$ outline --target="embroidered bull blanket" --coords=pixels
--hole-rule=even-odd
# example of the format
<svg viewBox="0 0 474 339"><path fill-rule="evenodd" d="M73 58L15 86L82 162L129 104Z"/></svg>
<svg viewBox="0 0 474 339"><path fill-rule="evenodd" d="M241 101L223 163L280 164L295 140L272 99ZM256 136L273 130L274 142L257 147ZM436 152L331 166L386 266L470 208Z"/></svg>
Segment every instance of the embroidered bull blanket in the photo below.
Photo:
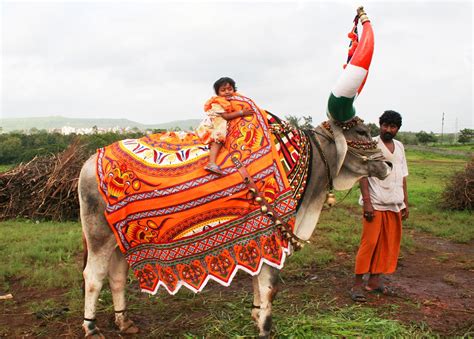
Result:
<svg viewBox="0 0 474 339"><path fill-rule="evenodd" d="M183 285L195 292L201 291L210 279L228 286L239 268L253 275L258 274L263 262L280 269L283 265L290 247L270 218L260 210L260 205L254 201L231 158L236 156L245 166L261 192L282 220L293 226L298 197L302 194L301 182L307 177L302 167L309 160L307 147L295 132L290 139L288 132L278 131L272 135L268 119L275 119L258 108L251 99L241 96L235 96L230 99L233 105L253 110L254 115L229 121L227 139L219 154L217 162L226 174L219 176L205 171L204 167L208 161L208 149L193 132L170 132L150 135L139 139L123 140L98 150L97 171L99 189L106 202L105 216L115 236L120 248L138 280L142 290L154 294L161 285L171 294L175 294ZM272 126L279 125L276 120Z"/></svg>

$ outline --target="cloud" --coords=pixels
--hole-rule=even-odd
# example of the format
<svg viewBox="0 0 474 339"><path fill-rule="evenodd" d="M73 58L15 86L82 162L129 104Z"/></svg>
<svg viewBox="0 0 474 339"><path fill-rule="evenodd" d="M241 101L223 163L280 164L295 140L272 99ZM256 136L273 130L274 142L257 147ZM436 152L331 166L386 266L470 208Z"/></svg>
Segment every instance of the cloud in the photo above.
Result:
<svg viewBox="0 0 474 339"><path fill-rule="evenodd" d="M261 106L281 116L289 114L312 115L315 122L325 119L326 100L341 71L346 56L348 41L347 35L357 6L346 2L163 2L68 2L8 3L2 5L2 92L1 113L2 117L61 115L73 117L108 117L127 118L145 123L152 123L203 117L202 105L212 93L212 83L221 76L232 76L243 93L253 98ZM374 27L376 44L373 62L364 91L356 101L356 109L366 121L376 121L384 109L396 109L404 115L404 127L408 130L440 130L441 112L472 129L472 4L468 2L443 3L433 2L370 2L365 6Z"/></svg>

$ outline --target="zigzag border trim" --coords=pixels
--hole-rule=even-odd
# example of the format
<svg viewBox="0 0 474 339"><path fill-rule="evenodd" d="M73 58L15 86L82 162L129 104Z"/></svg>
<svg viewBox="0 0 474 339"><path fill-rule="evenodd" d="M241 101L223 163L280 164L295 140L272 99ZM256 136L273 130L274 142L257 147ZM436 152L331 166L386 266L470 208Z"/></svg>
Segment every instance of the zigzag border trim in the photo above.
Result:
<svg viewBox="0 0 474 339"><path fill-rule="evenodd" d="M158 292L160 286L163 286L170 295L175 295L183 286L195 293L201 292L206 286L209 280L213 280L223 286L226 287L230 286L235 276L240 269L253 277L259 274L264 263L279 270L283 269L286 259L286 257L290 255L291 251L288 243L287 247L282 247L282 255L280 264L278 265L264 258L261 258L257 271L253 272L246 267L239 264L237 264L230 276L228 282L226 282L210 274L208 274L199 289L196 289L180 279L174 291L169 290L167 286L160 280L156 287L153 291L145 289L141 289L141 291L149 294L154 295Z"/></svg>

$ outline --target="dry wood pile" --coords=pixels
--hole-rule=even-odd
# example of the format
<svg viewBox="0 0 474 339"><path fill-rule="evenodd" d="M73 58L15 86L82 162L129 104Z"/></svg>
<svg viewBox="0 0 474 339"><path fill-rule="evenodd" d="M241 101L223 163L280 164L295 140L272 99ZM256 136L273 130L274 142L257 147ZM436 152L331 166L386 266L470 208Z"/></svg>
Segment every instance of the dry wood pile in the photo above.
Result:
<svg viewBox="0 0 474 339"><path fill-rule="evenodd" d="M461 171L453 174L446 186L445 190L442 194L441 202L441 206L448 209L457 210L474 210L474 157L466 166L464 171Z"/></svg>
<svg viewBox="0 0 474 339"><path fill-rule="evenodd" d="M79 208L77 189L79 173L84 162L89 156L84 146L75 141L62 153L45 157L36 157L27 163L19 165L9 171L0 174L0 220L10 219L20 217L58 221L78 220Z"/></svg>

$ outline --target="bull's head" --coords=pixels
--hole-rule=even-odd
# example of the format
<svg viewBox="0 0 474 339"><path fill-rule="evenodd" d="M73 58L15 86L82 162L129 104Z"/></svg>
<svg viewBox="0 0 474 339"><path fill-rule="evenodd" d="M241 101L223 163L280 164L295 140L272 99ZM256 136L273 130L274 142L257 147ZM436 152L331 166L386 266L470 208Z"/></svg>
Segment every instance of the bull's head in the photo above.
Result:
<svg viewBox="0 0 474 339"><path fill-rule="evenodd" d="M336 152L332 154L336 160L332 162L333 185L336 190L345 190L350 188L363 177L372 176L383 179L390 174L391 164L384 160L381 150L377 148L377 143L371 139L369 128L357 117L355 117L348 123L341 124L335 121L329 121L322 124L321 129L326 134L332 134L335 146L331 148L331 146L327 144L328 153Z"/></svg>

